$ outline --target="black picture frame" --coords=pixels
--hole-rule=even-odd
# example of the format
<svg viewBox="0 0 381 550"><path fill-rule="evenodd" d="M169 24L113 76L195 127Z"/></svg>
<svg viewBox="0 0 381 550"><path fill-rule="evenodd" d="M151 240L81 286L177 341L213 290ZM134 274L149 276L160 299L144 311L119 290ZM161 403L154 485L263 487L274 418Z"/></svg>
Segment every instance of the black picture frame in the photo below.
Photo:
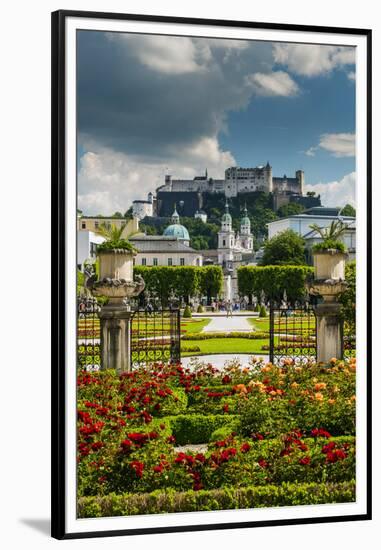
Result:
<svg viewBox="0 0 381 550"><path fill-rule="evenodd" d="M204 531L214 529L235 529L240 528L369 520L372 516L372 481L371 396L372 383L371 364L371 312L372 308L371 285L371 259L372 251L371 234L372 230L371 207L372 154L371 150L372 128L372 31L368 29L299 25L242 21L217 20L117 13L60 10L52 13L52 40L51 44L52 96L51 116L52 120L51 146L52 250L52 315L51 319L52 333L52 374L51 397L52 426L51 431L52 441L51 454L52 472L51 483L52 487L51 502L51 535L57 539L67 539L160 533ZM66 201L65 194L66 161L65 154L65 132L66 124L65 101L65 24L68 17L129 21L140 21L158 23L180 23L205 26L293 31L304 31L314 33L328 33L360 35L366 37L367 49L367 111L366 115L367 155L367 229L367 359L368 363L366 379L367 391L366 429L367 449L367 513L357 515L268 520L264 521L194 525L124 529L108 531L68 532L65 525L65 455L67 450L65 446L66 427L65 422L65 350L66 342L65 315L66 301L65 256L66 247L65 224Z"/></svg>

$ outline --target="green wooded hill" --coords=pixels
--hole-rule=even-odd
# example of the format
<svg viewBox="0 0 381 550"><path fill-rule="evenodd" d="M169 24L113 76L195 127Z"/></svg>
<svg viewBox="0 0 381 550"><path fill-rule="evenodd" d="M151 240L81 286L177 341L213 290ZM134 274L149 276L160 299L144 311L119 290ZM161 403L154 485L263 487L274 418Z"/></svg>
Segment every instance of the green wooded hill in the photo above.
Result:
<svg viewBox="0 0 381 550"><path fill-rule="evenodd" d="M255 238L253 247L260 248L257 240L267 236L267 228L266 224L277 219L302 212L305 208L298 204L289 204L281 207L277 212L273 212L273 198L271 193L256 192L238 195L229 199L229 210L232 216L234 231L239 230L240 220L246 205L251 223L252 232ZM225 211L226 197L222 194L215 194L203 193L203 210L208 214L208 222L204 223L198 219L187 217L181 217L181 223L188 229L191 239L191 246L197 250L204 249L215 249L217 245L217 234L220 228L221 218ZM146 218L140 225L141 230L150 235L158 235L163 234L165 228L170 222L170 218L159 220Z"/></svg>

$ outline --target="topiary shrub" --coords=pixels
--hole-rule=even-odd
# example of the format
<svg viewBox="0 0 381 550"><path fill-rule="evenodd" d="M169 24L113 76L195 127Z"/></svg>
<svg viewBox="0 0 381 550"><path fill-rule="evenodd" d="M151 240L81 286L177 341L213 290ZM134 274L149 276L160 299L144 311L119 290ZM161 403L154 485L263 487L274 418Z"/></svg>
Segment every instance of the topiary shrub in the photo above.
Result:
<svg viewBox="0 0 381 550"><path fill-rule="evenodd" d="M188 415L179 415L168 418L170 422L171 429L178 445L205 443L209 441L212 434L215 430L223 426L225 426L232 431L238 426L237 416L231 415L221 415L190 414Z"/></svg>
<svg viewBox="0 0 381 550"><path fill-rule="evenodd" d="M227 439L230 436L237 430L239 429L239 421L237 418L237 421L232 423L227 426L224 426L216 430L211 434L210 441L211 442L219 441Z"/></svg>
<svg viewBox="0 0 381 550"><path fill-rule="evenodd" d="M191 309L189 305L186 305L186 306L183 313L183 317L186 318L192 318L192 313Z"/></svg>
<svg viewBox="0 0 381 550"><path fill-rule="evenodd" d="M265 306L261 304L259 312L259 317L267 317L267 311Z"/></svg>
<svg viewBox="0 0 381 550"><path fill-rule="evenodd" d="M200 303L197 309L197 313L202 313L204 312L204 308Z"/></svg>

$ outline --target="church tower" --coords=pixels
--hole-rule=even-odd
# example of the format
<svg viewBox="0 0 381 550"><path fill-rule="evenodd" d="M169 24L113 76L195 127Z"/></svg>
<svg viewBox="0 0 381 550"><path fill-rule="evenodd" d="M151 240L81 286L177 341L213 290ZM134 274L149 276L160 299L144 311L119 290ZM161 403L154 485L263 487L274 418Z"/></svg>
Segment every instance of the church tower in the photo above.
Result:
<svg viewBox="0 0 381 550"><path fill-rule="evenodd" d="M232 265L234 257L233 253L235 245L235 236L234 232L232 228L232 218L229 212L229 207L227 201L225 207L225 212L221 219L221 228L218 234L218 263L226 268L230 268Z"/></svg>
<svg viewBox="0 0 381 550"><path fill-rule="evenodd" d="M241 218L240 227L240 237L241 243L243 248L249 252L253 252L253 236L251 232L251 223L248 214L246 204L243 213L243 217Z"/></svg>

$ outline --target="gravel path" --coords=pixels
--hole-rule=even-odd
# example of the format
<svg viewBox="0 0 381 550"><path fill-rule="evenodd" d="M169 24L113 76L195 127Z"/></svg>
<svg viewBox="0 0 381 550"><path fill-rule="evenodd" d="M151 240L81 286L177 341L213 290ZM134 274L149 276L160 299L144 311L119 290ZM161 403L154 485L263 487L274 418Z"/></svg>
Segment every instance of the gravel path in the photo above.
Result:
<svg viewBox="0 0 381 550"><path fill-rule="evenodd" d="M209 324L203 328L202 332L251 332L253 329L252 325L249 322L247 317L241 316L234 316L230 317L222 316L210 317L211 320Z"/></svg>

